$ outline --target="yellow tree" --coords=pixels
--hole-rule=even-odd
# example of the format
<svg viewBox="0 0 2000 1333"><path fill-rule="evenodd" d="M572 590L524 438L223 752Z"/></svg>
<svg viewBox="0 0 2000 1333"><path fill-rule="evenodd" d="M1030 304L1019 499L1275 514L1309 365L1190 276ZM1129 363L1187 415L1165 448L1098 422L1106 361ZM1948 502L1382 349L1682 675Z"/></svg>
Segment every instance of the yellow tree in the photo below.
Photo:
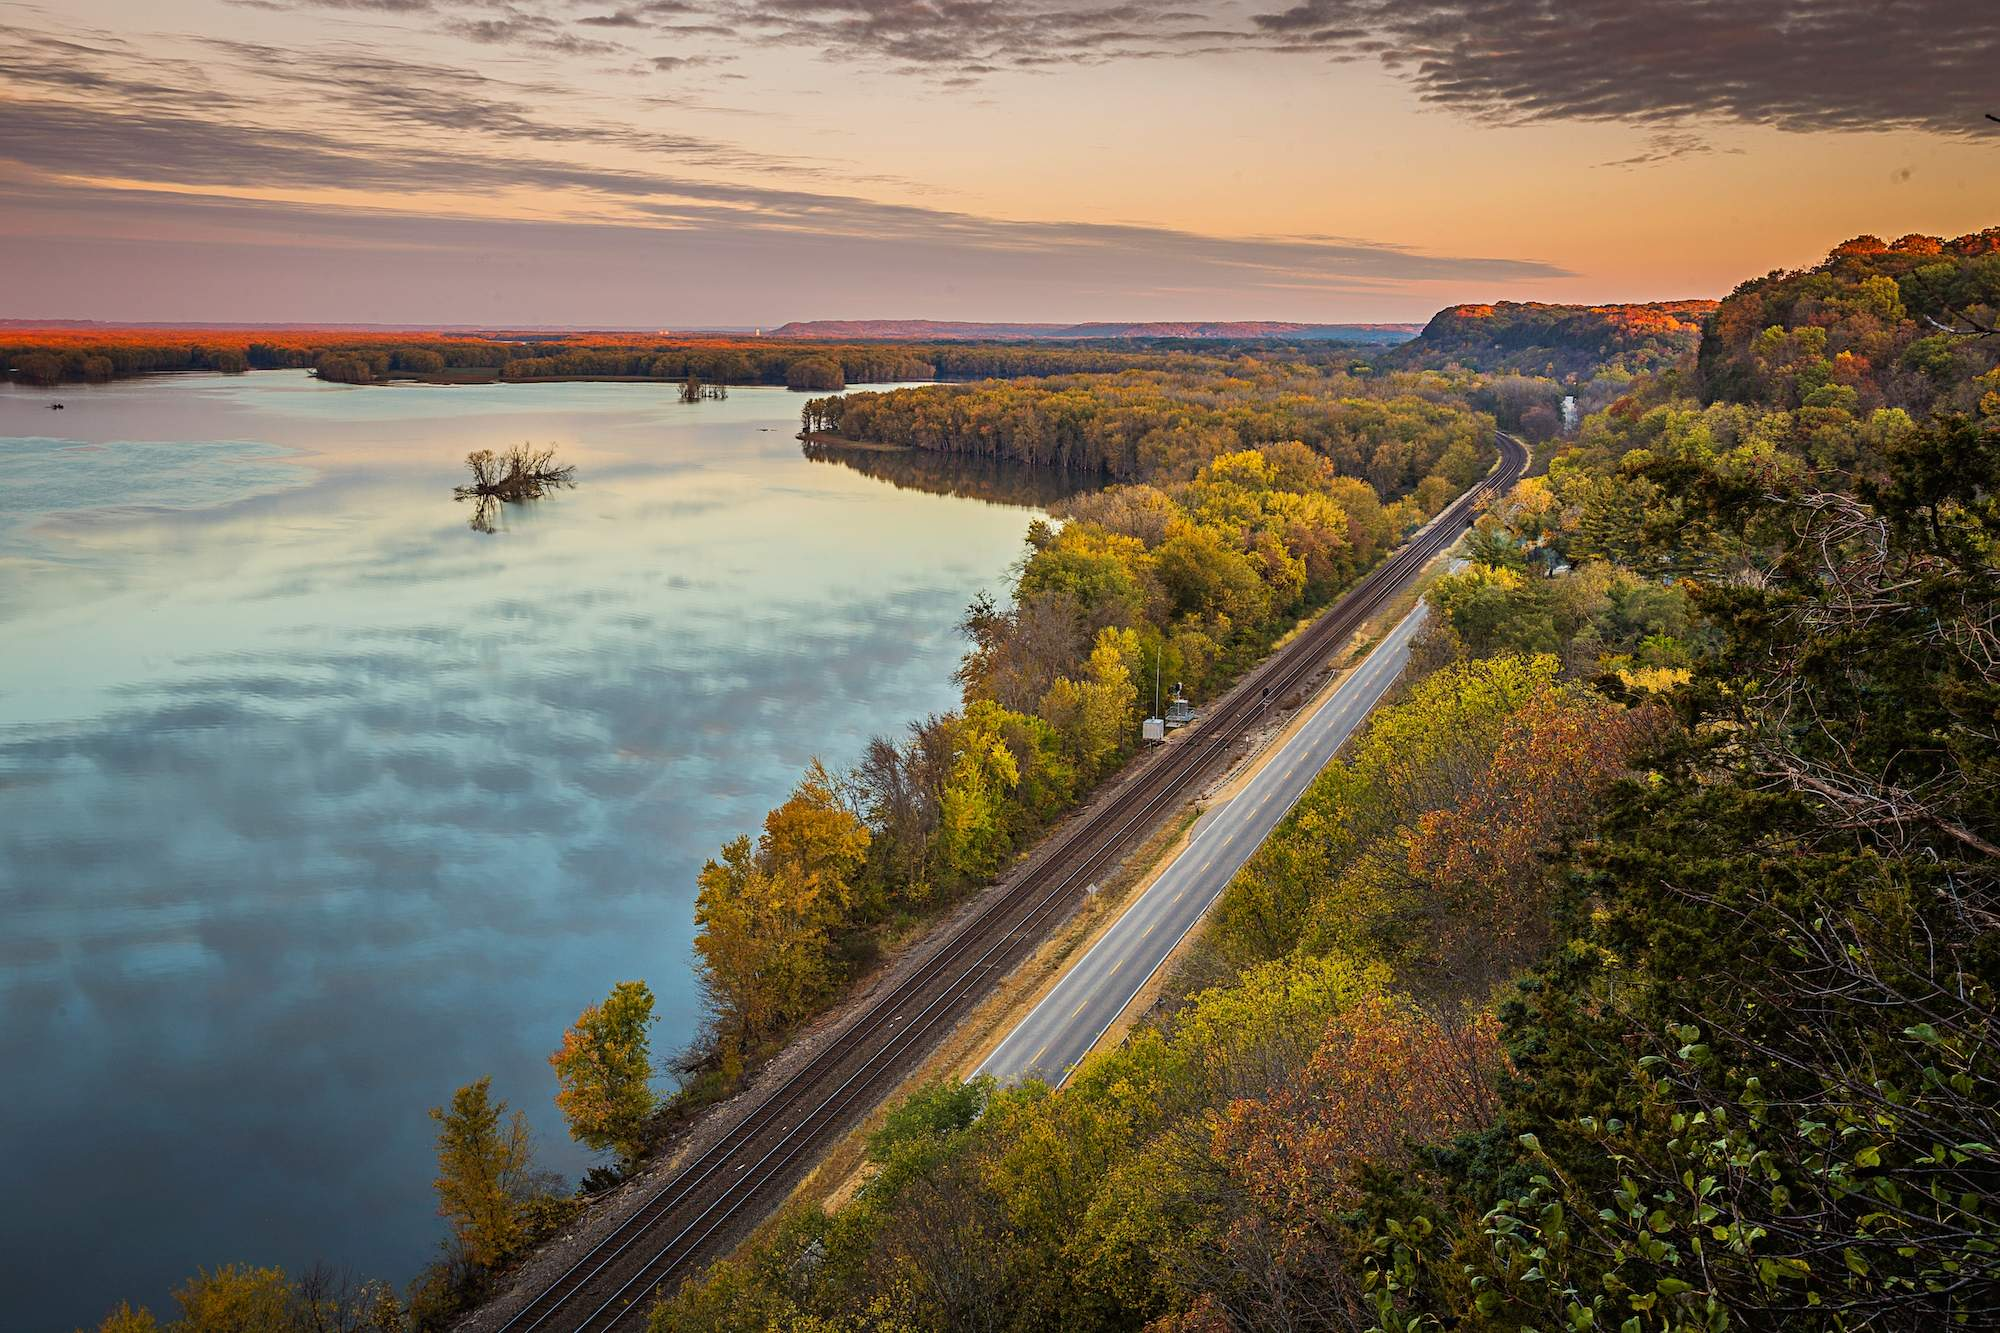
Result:
<svg viewBox="0 0 2000 1333"><path fill-rule="evenodd" d="M815 759L788 800L769 813L754 849L748 838L739 838L724 847L721 859L707 861L698 878L696 951L709 1004L735 1055L808 1011L833 983L830 931L847 923L853 906L855 879L865 860L871 834L822 765Z"/></svg>
<svg viewBox="0 0 2000 1333"><path fill-rule="evenodd" d="M448 1219L468 1257L482 1266L493 1267L511 1255L521 1235L520 1206L531 1189L531 1143L525 1114L517 1109L509 1116L506 1102L490 1100L490 1078L482 1078L457 1090L449 1107L432 1107L428 1115L438 1123L438 1175L435 1181L440 1213Z"/></svg>
<svg viewBox="0 0 2000 1333"><path fill-rule="evenodd" d="M1125 753L1132 738L1138 691L1133 679L1140 660L1140 643L1136 630L1106 627L1100 631L1090 657L1085 682L1059 676L1044 695L1038 714L1055 729L1080 770L1087 776L1096 776Z"/></svg>
<svg viewBox="0 0 2000 1333"><path fill-rule="evenodd" d="M118 1307L109 1313L98 1325L95 1333L158 1333L160 1326L148 1308L142 1306L135 1311L127 1302L121 1302Z"/></svg>
<svg viewBox="0 0 2000 1333"><path fill-rule="evenodd" d="M1009 849L1008 796L1020 782L1019 765L1003 734L1009 713L987 700L974 701L951 723L952 762L939 798L939 820L936 839L941 864L958 878L973 878L993 872Z"/></svg>
<svg viewBox="0 0 2000 1333"><path fill-rule="evenodd" d="M696 952L708 1003L727 1046L725 1055L740 1055L803 1010L808 996L817 996L825 987L829 965L828 936L819 921L798 916L798 899L763 868L748 837L740 837L725 846L720 859L707 861L698 877Z"/></svg>
<svg viewBox="0 0 2000 1333"><path fill-rule="evenodd" d="M175 1333L271 1333L292 1327L292 1292L284 1271L277 1268L225 1265L211 1272L201 1269L173 1294L183 1314L172 1326Z"/></svg>
<svg viewBox="0 0 2000 1333"><path fill-rule="evenodd" d="M854 877L864 862L871 836L866 825L844 802L833 778L816 757L788 800L768 813L758 847L760 864L794 897L800 918L818 918L831 922L845 916L851 906Z"/></svg>
<svg viewBox="0 0 2000 1333"><path fill-rule="evenodd" d="M558 1078L557 1106L563 1111L573 1138L598 1151L615 1151L628 1161L636 1159L646 1142L645 1126L656 1102L651 1088L650 1039L654 998L642 981L619 982L601 1005L588 1006L565 1034L562 1047L548 1058Z"/></svg>

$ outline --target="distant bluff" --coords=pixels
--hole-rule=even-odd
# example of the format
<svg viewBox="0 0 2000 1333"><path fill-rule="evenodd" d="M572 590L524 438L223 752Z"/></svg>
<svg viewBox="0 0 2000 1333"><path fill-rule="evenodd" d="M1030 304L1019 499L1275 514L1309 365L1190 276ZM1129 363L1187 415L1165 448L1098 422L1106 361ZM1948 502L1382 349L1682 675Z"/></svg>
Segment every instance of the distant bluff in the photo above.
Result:
<svg viewBox="0 0 2000 1333"><path fill-rule="evenodd" d="M1175 339L1245 340L1288 339L1379 343L1403 341L1419 329L1416 324L1316 324L1281 321L1182 321L1051 323L970 322L917 319L798 320L769 331L773 338L888 340Z"/></svg>
<svg viewBox="0 0 2000 1333"><path fill-rule="evenodd" d="M1612 371L1633 374L1664 368L1697 348L1703 321L1719 307L1714 300L1679 300L1640 304L1579 305L1509 302L1458 305L1439 311L1416 338L1384 356L1384 365L1399 369L1443 369L1454 366L1485 373L1514 373L1572 381Z"/></svg>

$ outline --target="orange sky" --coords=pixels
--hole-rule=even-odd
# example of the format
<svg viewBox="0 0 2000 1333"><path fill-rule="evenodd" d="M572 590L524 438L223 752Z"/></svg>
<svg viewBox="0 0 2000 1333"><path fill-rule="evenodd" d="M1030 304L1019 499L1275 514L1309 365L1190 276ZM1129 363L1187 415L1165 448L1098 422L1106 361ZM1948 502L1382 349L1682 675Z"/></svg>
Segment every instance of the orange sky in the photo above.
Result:
<svg viewBox="0 0 2000 1333"><path fill-rule="evenodd" d="M1964 232L2000 222L2000 126L1981 114L2000 56L2000 9L1951 1L1779 0L1508 0L1256 0L1188 9L989 0L179 0L65 0L61 7L0 1L0 240L11 248L6 317L695 326L838 317L1410 319L1470 299L1602 300L1715 294L1773 267L1805 263L1857 232Z"/></svg>

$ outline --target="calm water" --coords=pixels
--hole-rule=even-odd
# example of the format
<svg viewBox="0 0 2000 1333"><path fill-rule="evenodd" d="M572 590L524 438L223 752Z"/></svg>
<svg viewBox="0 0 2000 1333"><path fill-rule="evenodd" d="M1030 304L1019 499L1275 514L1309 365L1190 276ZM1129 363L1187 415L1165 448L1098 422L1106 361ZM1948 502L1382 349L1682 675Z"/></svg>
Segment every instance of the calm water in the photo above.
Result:
<svg viewBox="0 0 2000 1333"><path fill-rule="evenodd" d="M443 1234L433 1211L430 1107L479 1074L535 1120L543 1165L574 1176L588 1161L561 1133L545 1057L575 1012L621 978L645 977L660 996L662 1050L686 1040L699 1018L689 970L694 871L726 837L752 828L812 754L849 762L871 734L951 703L957 613L980 588L998 589L1029 517L989 473L959 484L800 456L794 394L762 389L685 407L667 389L633 384L351 389L278 372L144 381L56 393L0 389L0 1070L0 1285L7 1329L70 1329L124 1296L154 1304L197 1264L330 1262L402 1281ZM478 534L451 495L467 450L554 441L579 472L578 488L506 513L499 533Z"/></svg>

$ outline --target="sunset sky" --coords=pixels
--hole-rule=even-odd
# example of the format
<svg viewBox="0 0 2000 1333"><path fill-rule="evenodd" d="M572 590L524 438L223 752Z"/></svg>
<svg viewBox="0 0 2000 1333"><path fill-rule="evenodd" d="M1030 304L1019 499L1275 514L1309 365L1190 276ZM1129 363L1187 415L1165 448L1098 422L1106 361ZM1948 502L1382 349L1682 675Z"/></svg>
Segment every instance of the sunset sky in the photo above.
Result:
<svg viewBox="0 0 2000 1333"><path fill-rule="evenodd" d="M985 0L76 0L0 4L0 233L8 249L0 317L696 327L818 318L1415 320L1463 299L1617 300L1724 294L1739 279L1811 261L1851 234L1960 233L2000 222L1999 7L1990 0L1307 0L1167 6Z"/></svg>

